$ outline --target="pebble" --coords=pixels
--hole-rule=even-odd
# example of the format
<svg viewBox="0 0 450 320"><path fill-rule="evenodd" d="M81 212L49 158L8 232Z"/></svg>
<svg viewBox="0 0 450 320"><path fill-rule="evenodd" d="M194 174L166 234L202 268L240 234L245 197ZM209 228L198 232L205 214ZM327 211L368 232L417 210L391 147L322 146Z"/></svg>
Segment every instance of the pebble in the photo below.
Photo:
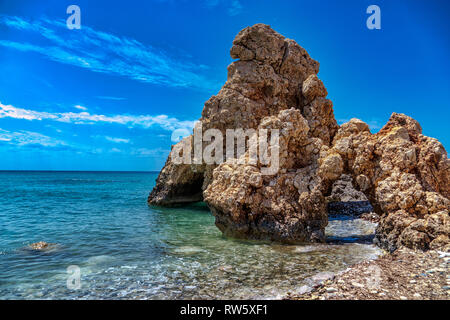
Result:
<svg viewBox="0 0 450 320"><path fill-rule="evenodd" d="M218 269L220 271L227 272L231 272L233 271L233 267L231 266L226 265L224 266L219 266Z"/></svg>
<svg viewBox="0 0 450 320"><path fill-rule="evenodd" d="M404 296L400 296L400 299L403 300L408 300L408 298Z"/></svg>
<svg viewBox="0 0 450 320"><path fill-rule="evenodd" d="M416 280L410 280L409 283L414 284L416 283Z"/></svg>
<svg viewBox="0 0 450 320"><path fill-rule="evenodd" d="M198 288L195 286L185 286L184 289L190 291L190 290L194 290Z"/></svg>
<svg viewBox="0 0 450 320"><path fill-rule="evenodd" d="M365 286L361 284L356 282L351 282L351 284L355 287L362 288Z"/></svg>
<svg viewBox="0 0 450 320"><path fill-rule="evenodd" d="M326 291L329 293L333 293L337 291L337 289L332 287L328 287L327 289L326 287Z"/></svg>
<svg viewBox="0 0 450 320"><path fill-rule="evenodd" d="M446 290L450 290L450 286L446 285L447 286L443 286L442 289L448 291Z"/></svg>
<svg viewBox="0 0 450 320"><path fill-rule="evenodd" d="M414 295L413 296L417 298L421 298L421 295L418 293L414 293Z"/></svg>
<svg viewBox="0 0 450 320"><path fill-rule="evenodd" d="M304 285L300 287L296 293L297 294L299 295L307 293L312 291L312 288L310 286Z"/></svg>
<svg viewBox="0 0 450 320"><path fill-rule="evenodd" d="M311 277L311 280L318 283L322 283L328 280L332 280L335 276L334 273L328 272L321 272Z"/></svg>

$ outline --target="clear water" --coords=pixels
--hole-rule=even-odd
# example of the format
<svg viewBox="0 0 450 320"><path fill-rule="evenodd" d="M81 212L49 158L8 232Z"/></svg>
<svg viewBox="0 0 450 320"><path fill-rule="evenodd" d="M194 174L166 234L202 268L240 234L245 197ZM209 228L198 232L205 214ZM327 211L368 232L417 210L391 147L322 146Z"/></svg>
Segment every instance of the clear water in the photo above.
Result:
<svg viewBox="0 0 450 320"><path fill-rule="evenodd" d="M331 240L344 240L327 244L307 245L283 245L226 239L214 225L214 219L205 205L201 204L169 209L147 207L146 200L148 193L153 188L157 173L35 172L0 172L0 299L206 299L277 298L289 291L293 292L304 284L306 278L323 271L337 271L362 260L376 257L380 251L371 244L354 242L360 235L373 233L373 225L359 220L332 219L327 230ZM81 289L71 290L67 288L67 268L72 264L81 268ZM38 252L25 249L28 244L43 241L59 245L47 252Z"/></svg>

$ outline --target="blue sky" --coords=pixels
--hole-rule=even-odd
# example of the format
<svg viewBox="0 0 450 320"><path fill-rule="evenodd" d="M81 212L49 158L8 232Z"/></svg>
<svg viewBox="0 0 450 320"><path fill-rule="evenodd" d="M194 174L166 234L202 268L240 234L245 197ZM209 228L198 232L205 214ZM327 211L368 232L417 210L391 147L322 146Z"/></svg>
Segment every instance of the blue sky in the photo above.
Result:
<svg viewBox="0 0 450 320"><path fill-rule="evenodd" d="M258 23L266 23L285 36L294 39L321 64L319 76L324 82L334 106L335 117L341 123L355 116L369 123L373 132L377 131L394 111L408 114L420 122L426 135L439 139L445 147L449 148L450 54L449 20L450 2L401 0L391 1L314 1L214 0L96 1L74 0L68 1L0 0L0 140L0 170L160 170L170 150L172 130L189 127L199 118L205 101L219 90L226 79L226 66L232 62L229 52L233 38L244 27ZM366 7L376 3L381 9L381 30L367 30L366 25ZM81 8L81 30L68 30L65 24L67 6L75 4Z"/></svg>

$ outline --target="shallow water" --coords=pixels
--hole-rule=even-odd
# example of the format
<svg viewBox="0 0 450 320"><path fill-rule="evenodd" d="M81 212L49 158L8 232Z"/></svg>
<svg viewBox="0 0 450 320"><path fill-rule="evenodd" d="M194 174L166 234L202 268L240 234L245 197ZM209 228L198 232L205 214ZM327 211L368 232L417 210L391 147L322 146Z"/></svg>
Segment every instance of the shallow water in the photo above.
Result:
<svg viewBox="0 0 450 320"><path fill-rule="evenodd" d="M374 225L366 221L336 218L331 219L327 232L330 242L326 244L286 245L226 239L214 225L214 220L204 203L178 208L149 208L145 202L158 174L152 173L37 172L0 172L0 299L206 299L277 298L289 291L294 292L303 285L308 277L323 271L339 271L359 261L376 257L381 252L369 242ZM70 264L81 268L81 290L67 289L67 268ZM58 243L50 252L36 252L24 249L28 244L40 241Z"/></svg>

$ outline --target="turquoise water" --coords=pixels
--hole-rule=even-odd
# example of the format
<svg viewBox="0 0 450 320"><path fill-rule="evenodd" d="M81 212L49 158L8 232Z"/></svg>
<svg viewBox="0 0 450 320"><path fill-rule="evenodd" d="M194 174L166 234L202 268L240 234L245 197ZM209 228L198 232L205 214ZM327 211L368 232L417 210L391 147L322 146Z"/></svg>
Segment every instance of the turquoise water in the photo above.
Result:
<svg viewBox="0 0 450 320"><path fill-rule="evenodd" d="M376 257L380 251L368 243L335 243L292 246L226 239L214 225L214 220L204 203L180 208L150 208L146 202L148 193L154 185L157 173L41 172L0 172L0 299L207 299L276 298L303 285L308 277L322 271L337 271L362 260ZM333 219L327 231L332 239L373 232L373 225L363 222ZM67 268L71 265L79 266L81 273L81 289L67 289ZM26 248L30 243L44 241L58 245L46 252L37 252Z"/></svg>

